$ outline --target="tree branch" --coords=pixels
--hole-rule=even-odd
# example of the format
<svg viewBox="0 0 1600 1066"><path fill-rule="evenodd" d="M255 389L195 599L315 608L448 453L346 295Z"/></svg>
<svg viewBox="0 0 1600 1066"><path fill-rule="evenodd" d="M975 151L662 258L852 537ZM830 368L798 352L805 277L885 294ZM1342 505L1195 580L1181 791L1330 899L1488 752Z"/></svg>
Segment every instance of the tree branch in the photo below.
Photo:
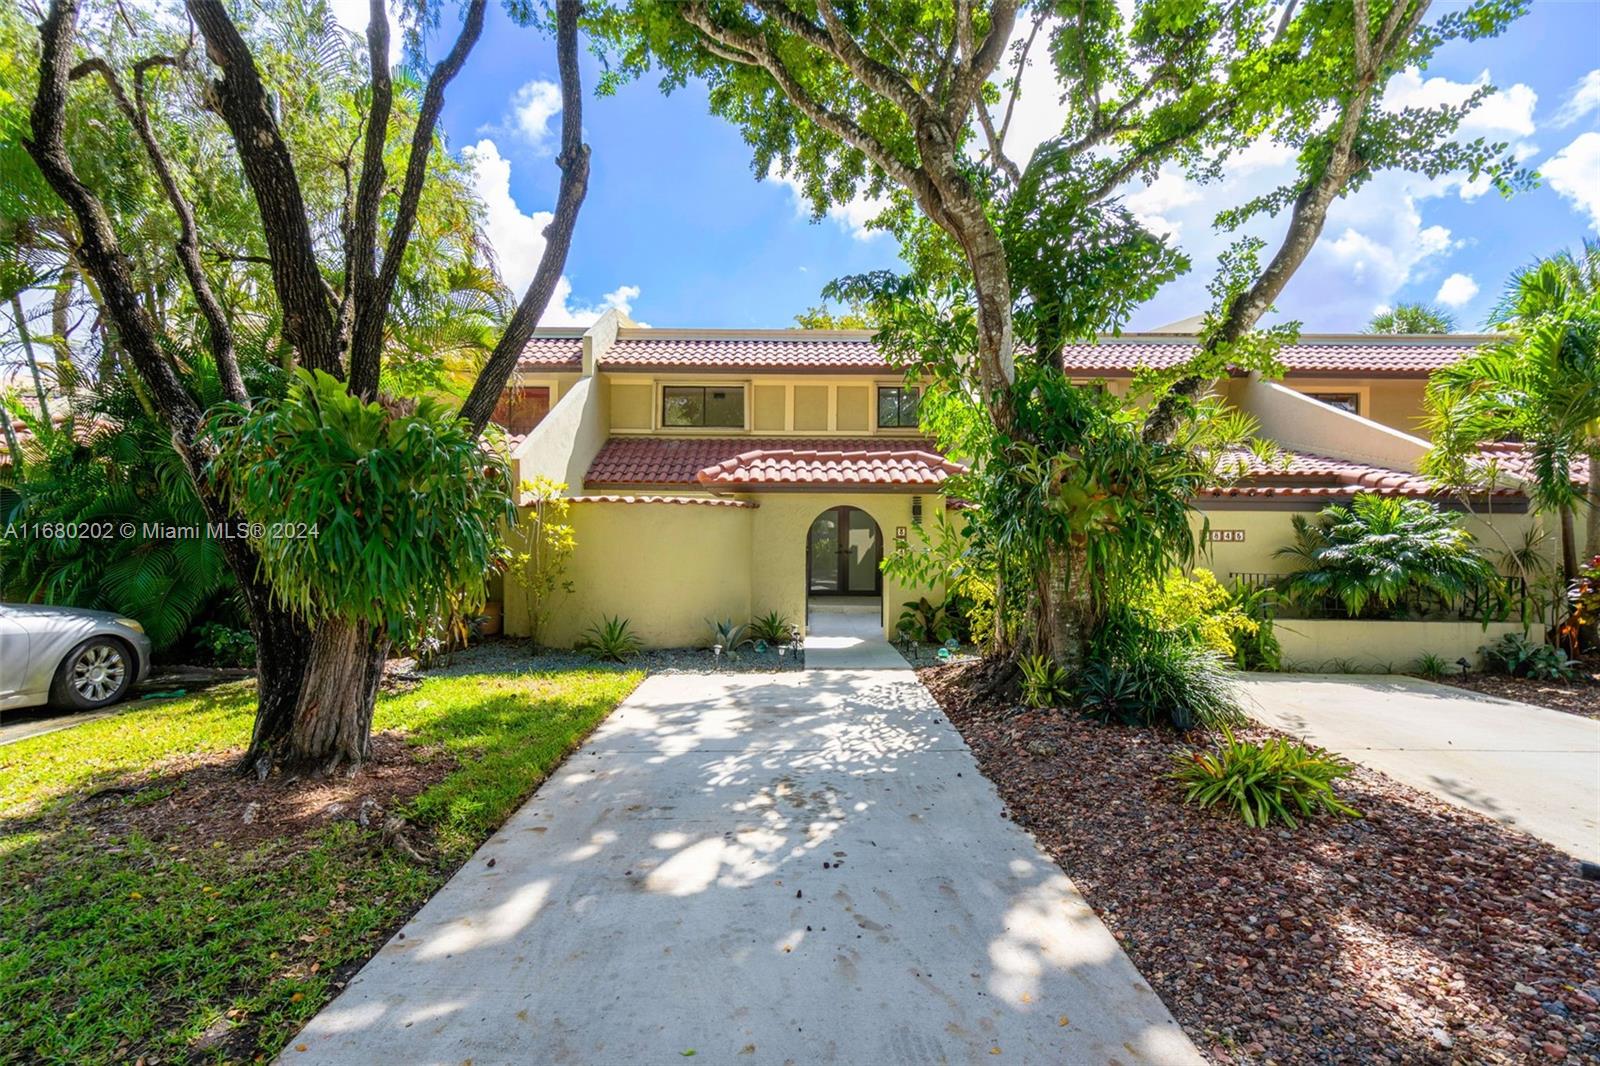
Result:
<svg viewBox="0 0 1600 1066"><path fill-rule="evenodd" d="M151 56L134 64L134 102L129 101L111 65L102 58L91 58L79 64L68 76L72 81L94 72L101 77L118 107L133 127L155 171L168 201L179 220L180 232L175 251L210 334L210 346L224 394L230 401L245 404L248 398L239 368L231 325L204 271L200 258L198 229L192 208L180 188L149 121L144 92L144 74L153 67L176 65L170 56Z"/></svg>
<svg viewBox="0 0 1600 1066"><path fill-rule="evenodd" d="M378 215L387 176L383 160L393 99L393 86L389 63L389 24L384 0L369 0L369 21L367 35L371 108L367 115L361 163L346 240L345 258L347 269L339 316L354 309L349 359L351 392L371 401L378 377L377 353L381 343L381 307L379 313L378 344L373 345L371 379L367 384L365 351L359 345L363 327L372 316L377 277Z"/></svg>
<svg viewBox="0 0 1600 1066"><path fill-rule="evenodd" d="M955 123L964 122L967 109L975 104L982 106L977 97L982 84L990 77L1002 58L1015 22L1018 0L996 0L990 10L990 28L984 40L970 56L968 62L958 70L953 82L948 111Z"/></svg>
<svg viewBox="0 0 1600 1066"><path fill-rule="evenodd" d="M208 85L208 95L229 128L256 201L271 259L273 286L283 314L284 334L304 366L342 378L338 325L326 281L322 275L294 163L275 120L272 103L255 66L251 51L220 0L186 0L188 11L206 41L208 56L223 74Z"/></svg>
<svg viewBox="0 0 1600 1066"><path fill-rule="evenodd" d="M586 194L589 171L589 148L582 140L582 101L577 36L580 0L556 0L557 54L563 105L561 147L557 160L562 175L553 219L544 232L546 243L535 276L459 412L475 433L482 433L522 353L544 313L563 272L578 214Z"/></svg>
<svg viewBox="0 0 1600 1066"><path fill-rule="evenodd" d="M78 0L54 0L40 29L41 47L38 89L30 114L31 136L23 144L50 185L76 217L81 237L74 256L95 282L108 313L112 316L122 345L149 386L155 405L184 443L192 439L202 412L162 356L154 325L139 300L126 255L121 248L102 203L79 179L64 146L65 112L69 82L68 64L74 49Z"/></svg>
<svg viewBox="0 0 1600 1066"><path fill-rule="evenodd" d="M482 32L487 0L470 0L461 31L449 53L433 69L426 88L409 149L407 167L383 259L365 299L357 295L350 361L350 386L353 393L369 399L376 393L381 367L383 330L404 254L414 228L437 124L445 99L445 91L464 64ZM371 0L376 9L383 0Z"/></svg>

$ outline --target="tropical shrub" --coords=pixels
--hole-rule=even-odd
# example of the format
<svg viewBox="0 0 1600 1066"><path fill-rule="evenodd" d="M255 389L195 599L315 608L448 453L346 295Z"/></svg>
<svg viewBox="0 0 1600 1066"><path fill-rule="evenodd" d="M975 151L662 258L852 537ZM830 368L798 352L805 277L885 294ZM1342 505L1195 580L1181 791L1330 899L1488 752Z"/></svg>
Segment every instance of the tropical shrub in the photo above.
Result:
<svg viewBox="0 0 1600 1066"><path fill-rule="evenodd" d="M537 647L560 594L569 594L574 591L574 583L564 577L567 564L576 547L573 528L566 520L570 505L563 495L567 485L542 476L520 482L519 491L527 510L518 528L520 543L525 549L513 553L507 576L527 594L530 641Z"/></svg>
<svg viewBox="0 0 1600 1066"><path fill-rule="evenodd" d="M1024 701L1030 706L1040 708L1063 706L1070 702L1072 695L1071 677L1067 670L1046 655L1034 655L1020 659L1019 664L1023 676L1022 689Z"/></svg>
<svg viewBox="0 0 1600 1066"><path fill-rule="evenodd" d="M638 654L642 647L642 643L636 634L632 632L629 619L609 615L588 628L576 646L577 650L604 660L621 662Z"/></svg>
<svg viewBox="0 0 1600 1066"><path fill-rule="evenodd" d="M1269 586L1253 586L1237 581L1229 593L1231 603L1238 612L1255 624L1252 631L1240 630L1235 632L1233 661L1236 667L1245 670L1276 671L1282 669L1281 648L1275 634L1276 590Z"/></svg>
<svg viewBox="0 0 1600 1066"><path fill-rule="evenodd" d="M1220 744L1210 750L1192 750L1174 754L1175 767L1170 776L1183 789L1185 801L1205 808L1220 806L1233 810L1251 827L1263 828L1278 820L1294 828L1299 819L1325 813L1360 817L1358 811L1339 800L1332 783L1352 772L1353 766L1341 759L1293 740L1275 737L1264 742L1240 740L1225 726Z"/></svg>
<svg viewBox="0 0 1600 1066"><path fill-rule="evenodd" d="M1236 658L1241 640L1255 635L1260 627L1259 622L1247 614L1242 603L1221 584L1210 570L1199 568L1188 575L1173 571L1161 584L1151 586L1133 599L1133 605L1147 613L1155 626L1164 631L1181 633L1231 659Z"/></svg>
<svg viewBox="0 0 1600 1066"><path fill-rule="evenodd" d="M954 627L946 613L944 605L935 605L924 596L914 601L906 601L897 623L897 629L905 639L927 643L940 643L951 638Z"/></svg>
<svg viewBox="0 0 1600 1066"><path fill-rule="evenodd" d="M1119 612L1096 634L1087 663L1074 680L1074 694L1080 709L1095 720L1143 726L1168 725L1180 730L1215 728L1244 720L1228 662L1216 650L1199 644L1186 634L1155 629L1130 612Z"/></svg>
<svg viewBox="0 0 1600 1066"><path fill-rule="evenodd" d="M707 647L721 647L731 660L737 660L739 650L753 643L748 624L736 623L730 619L721 621L707 620L711 631L711 636Z"/></svg>
<svg viewBox="0 0 1600 1066"><path fill-rule="evenodd" d="M254 665L256 657L256 641L248 629L235 628L221 623L203 623L194 629L194 647L207 664L224 667L249 667Z"/></svg>
<svg viewBox="0 0 1600 1066"><path fill-rule="evenodd" d="M1277 554L1299 560L1302 568L1286 581L1286 595L1299 605L1310 606L1330 600L1340 605L1350 618L1376 618L1425 612L1428 596L1445 603L1497 582L1493 565L1479 553L1459 514L1442 510L1428 501L1367 493L1356 496L1349 505L1334 504L1324 508L1314 520L1293 516L1297 544L1277 550Z"/></svg>
<svg viewBox="0 0 1600 1066"><path fill-rule="evenodd" d="M790 619L778 611L774 610L755 618L748 627L749 636L754 640L764 641L774 645L787 643L791 639L794 627Z"/></svg>
<svg viewBox="0 0 1600 1066"><path fill-rule="evenodd" d="M1567 592L1571 607L1570 624L1578 634L1587 634L1590 640L1600 639L1600 555L1596 555L1581 571L1578 578Z"/></svg>
<svg viewBox="0 0 1600 1066"><path fill-rule="evenodd" d="M1495 642L1484 646L1481 650L1487 668L1493 672L1515 677L1524 677L1539 680L1571 680L1577 676L1577 664L1558 648L1548 644L1533 641L1520 634L1508 633Z"/></svg>

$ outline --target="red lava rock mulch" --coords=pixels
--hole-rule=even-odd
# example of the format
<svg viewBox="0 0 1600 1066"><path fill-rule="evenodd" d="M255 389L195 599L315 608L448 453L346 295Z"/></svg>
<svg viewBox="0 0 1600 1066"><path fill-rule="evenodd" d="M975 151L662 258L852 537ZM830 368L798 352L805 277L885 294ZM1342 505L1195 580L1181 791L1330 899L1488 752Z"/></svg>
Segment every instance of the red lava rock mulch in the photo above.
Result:
<svg viewBox="0 0 1600 1066"><path fill-rule="evenodd" d="M1545 844L1361 768L1339 783L1340 795L1366 815L1361 819L1321 819L1297 829L1252 830L1220 813L1186 806L1166 775L1183 742L1172 734L1097 725L1070 713L978 704L962 681L983 668L979 664L925 669L919 673L966 739L1017 823L1027 827L1075 883L1196 1043L1218 1063L1594 1063L1600 1058L1600 883L1579 880L1577 862ZM1268 737L1268 729L1251 728L1242 735Z"/></svg>
<svg viewBox="0 0 1600 1066"><path fill-rule="evenodd" d="M1583 677L1571 682L1544 681L1491 674L1452 675L1437 679L1442 683L1492 696L1536 705L1584 717L1600 719L1600 659L1588 658L1581 665Z"/></svg>
<svg viewBox="0 0 1600 1066"><path fill-rule="evenodd" d="M340 820L353 820L381 828L387 815L447 775L456 762L443 751L411 746L397 732L374 733L371 759L357 776L307 780L276 775L263 782L236 770L241 750L170 760L137 777L91 793L74 803L70 818L121 836L134 829L150 838L198 847L222 840L235 848L270 838L298 838L319 827Z"/></svg>

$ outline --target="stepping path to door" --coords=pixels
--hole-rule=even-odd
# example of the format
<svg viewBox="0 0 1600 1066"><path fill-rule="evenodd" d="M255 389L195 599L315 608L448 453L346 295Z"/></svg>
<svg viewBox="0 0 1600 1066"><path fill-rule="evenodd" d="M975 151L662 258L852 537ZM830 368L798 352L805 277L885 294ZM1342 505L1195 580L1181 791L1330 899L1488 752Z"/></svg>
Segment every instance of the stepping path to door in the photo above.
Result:
<svg viewBox="0 0 1600 1066"><path fill-rule="evenodd" d="M1068 879L1002 811L1001 802L955 729L905 663L880 669L820 669L815 654L803 674L652 676L300 1034L283 1054L284 1063L421 1062L710 1063L1201 1063L1201 1057ZM851 650L851 661L888 662L882 638Z"/></svg>

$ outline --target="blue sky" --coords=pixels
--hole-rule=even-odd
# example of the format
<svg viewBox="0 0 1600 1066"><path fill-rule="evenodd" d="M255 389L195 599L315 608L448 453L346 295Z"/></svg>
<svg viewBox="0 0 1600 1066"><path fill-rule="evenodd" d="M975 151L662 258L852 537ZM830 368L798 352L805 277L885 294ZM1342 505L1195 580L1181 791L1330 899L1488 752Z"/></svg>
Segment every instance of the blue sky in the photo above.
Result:
<svg viewBox="0 0 1600 1066"><path fill-rule="evenodd" d="M1600 4L1591 0L1536 0L1532 11L1497 40L1446 46L1426 71L1410 72L1390 88L1393 97L1433 101L1458 98L1485 77L1500 90L1469 121L1472 134L1509 142L1547 177L1542 187L1509 200L1448 180L1385 173L1336 207L1317 249L1280 301L1280 311L1315 331L1359 330L1375 308L1418 298L1447 304L1465 329L1478 326L1510 267L1600 233ZM592 98L599 67L587 59L585 128L594 168L559 306L552 306L545 322L583 322L613 303L652 326L767 327L791 325L793 314L819 301L820 288L833 276L897 264L893 239L859 230L871 207L861 204L814 223L781 181L757 181L738 130L710 114L698 85L663 97L653 80L631 85L612 98ZM553 44L534 30L514 26L495 5L482 41L452 89L443 120L451 146L474 163L503 272L513 284L526 284L540 248L538 214L553 202L558 175L548 144L557 127ZM1151 185L1127 189L1128 202L1154 228L1170 233L1195 261L1192 273L1170 284L1132 318L1132 328L1147 328L1204 310L1206 284L1228 239L1211 231L1216 209L1273 186L1287 172L1288 160L1263 149L1234 165L1222 187L1198 187L1169 171ZM1014 153L1025 157L1028 139L1045 137L1056 118L1045 71L1037 67L1025 90Z"/></svg>

